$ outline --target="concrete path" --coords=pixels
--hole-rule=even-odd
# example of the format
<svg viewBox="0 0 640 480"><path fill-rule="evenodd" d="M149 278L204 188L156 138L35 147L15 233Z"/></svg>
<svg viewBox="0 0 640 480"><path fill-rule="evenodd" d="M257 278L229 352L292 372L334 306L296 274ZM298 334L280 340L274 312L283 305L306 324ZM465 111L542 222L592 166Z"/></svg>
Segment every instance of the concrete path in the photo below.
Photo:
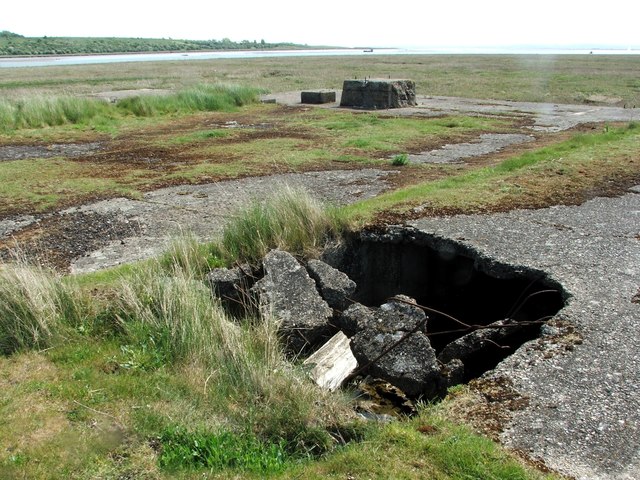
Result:
<svg viewBox="0 0 640 480"><path fill-rule="evenodd" d="M182 233L189 232L201 241L209 241L221 234L224 226L242 207L246 207L251 201L266 198L286 186L305 189L319 199L330 204L338 205L350 203L375 196L390 188L389 178L395 172L373 169L361 169L282 174L225 181L201 185L185 185L165 188L146 193L138 200L118 198L98 202L71 209L65 212L97 213L106 217L115 215L128 223L136 223L140 232L125 239L112 240L102 247L74 260L71 265L71 273L85 273L112 266L157 256L168 248L171 242ZM3 231L3 222L0 220L0 239Z"/></svg>
<svg viewBox="0 0 640 480"><path fill-rule="evenodd" d="M425 219L414 222L414 226L426 232L458 240L501 262L545 270L571 294L568 304L558 316L575 326L584 341L570 350L557 355L536 341L526 344L488 375L492 377L507 376L521 395L529 400L525 409L515 412L501 439L504 443L542 460L552 468L580 479L640 479L640 186L619 198L596 198L580 206L561 206L532 211L517 211L486 216L478 215Z"/></svg>
<svg viewBox="0 0 640 480"><path fill-rule="evenodd" d="M436 116L461 114L468 115L503 115L515 117L532 118L534 125L530 128L534 131L551 132L566 130L585 123L620 122L640 121L640 108L629 108L601 105L582 105L524 102L453 97L417 95L417 106L411 107L377 111L385 114L401 116ZM273 101L280 104L289 105L300 105L300 91L266 95L262 97L262 101ZM320 105L326 108L338 108L342 91L336 90L336 102Z"/></svg>

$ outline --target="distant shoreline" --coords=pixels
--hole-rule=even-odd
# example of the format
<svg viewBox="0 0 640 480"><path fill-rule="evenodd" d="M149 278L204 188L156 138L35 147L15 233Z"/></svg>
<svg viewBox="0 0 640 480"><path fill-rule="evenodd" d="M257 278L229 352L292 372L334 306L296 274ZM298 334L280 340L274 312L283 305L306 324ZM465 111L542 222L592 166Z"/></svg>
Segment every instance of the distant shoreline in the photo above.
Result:
<svg viewBox="0 0 640 480"><path fill-rule="evenodd" d="M101 54L74 54L15 56L0 56L0 68L40 67L47 66L67 66L91 64L120 63L146 61L183 61L196 60L239 59L318 56L366 56L389 55L514 55L520 56L529 55L545 56L570 55L592 55L596 56L615 55L640 55L640 49L595 49L515 48L464 48L460 47L442 48L373 48L369 47L349 48L344 47L326 48L274 48L265 49L246 49L208 50L149 52L132 52Z"/></svg>

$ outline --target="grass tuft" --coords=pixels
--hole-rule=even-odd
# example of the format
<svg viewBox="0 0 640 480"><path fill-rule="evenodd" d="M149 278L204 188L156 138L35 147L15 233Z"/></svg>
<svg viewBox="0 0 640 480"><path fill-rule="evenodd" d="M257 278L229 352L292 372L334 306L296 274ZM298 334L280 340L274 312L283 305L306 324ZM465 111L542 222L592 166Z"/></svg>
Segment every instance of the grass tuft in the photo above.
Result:
<svg viewBox="0 0 640 480"><path fill-rule="evenodd" d="M213 268L221 267L225 266L220 246L216 243L210 243L204 244L199 242L193 234L185 232L173 241L166 252L159 259L160 264L166 272L171 273L175 271L181 271L186 272L195 278L203 276Z"/></svg>
<svg viewBox="0 0 640 480"><path fill-rule="evenodd" d="M85 306L74 288L43 268L30 266L23 262L0 265L0 353L9 354L22 350L47 348L53 344L54 339L63 335L69 327L81 325L86 313Z"/></svg>
<svg viewBox="0 0 640 480"><path fill-rule="evenodd" d="M228 257L245 261L254 262L263 257L270 249L281 248L295 254L303 254L321 248L329 238L337 234L345 227L345 223L334 210L327 209L319 202L303 191L287 187L264 202L256 202L228 224L223 233L222 242L223 251Z"/></svg>
<svg viewBox="0 0 640 480"><path fill-rule="evenodd" d="M160 95L140 96L123 99L117 103L117 108L122 112L142 117L147 117L158 115L207 111L232 111L239 107L256 102L258 91L252 88L245 87L218 85L199 85L174 94L166 95Z"/></svg>
<svg viewBox="0 0 640 480"><path fill-rule="evenodd" d="M109 116L109 106L101 100L78 97L64 96L55 97L33 96L12 101L4 100L0 102L0 131L7 131L24 128L37 128L67 124L83 124L101 116Z"/></svg>
<svg viewBox="0 0 640 480"><path fill-rule="evenodd" d="M393 166L403 166L408 164L409 163L409 159L408 154L404 153L402 154L398 154L394 155L391 162Z"/></svg>
<svg viewBox="0 0 640 480"><path fill-rule="evenodd" d="M148 117L160 115L206 111L232 111L240 107L257 101L258 90L250 87L228 86L218 84L210 85L205 84L187 89L170 95L132 97L121 100L115 104L110 104L99 99L69 96L31 96L26 98L8 99L0 100L0 132L7 132L18 129L47 127L68 124L85 124L93 122L97 125L104 123L105 119L112 119L124 115L134 115L140 117Z"/></svg>
<svg viewBox="0 0 640 480"><path fill-rule="evenodd" d="M213 433L201 431L190 432L182 428L166 428L160 437L160 441L163 446L159 461L162 467L170 470L181 469L208 469L212 471L231 469L263 474L275 473L283 470L289 457L282 442L277 444L262 442L252 435L237 435L229 432Z"/></svg>

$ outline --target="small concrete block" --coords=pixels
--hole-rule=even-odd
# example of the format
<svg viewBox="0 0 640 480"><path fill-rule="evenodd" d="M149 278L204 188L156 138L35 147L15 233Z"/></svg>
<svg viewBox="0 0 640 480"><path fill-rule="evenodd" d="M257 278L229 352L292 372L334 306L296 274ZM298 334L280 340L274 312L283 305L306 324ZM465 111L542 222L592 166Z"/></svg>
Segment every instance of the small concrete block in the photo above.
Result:
<svg viewBox="0 0 640 480"><path fill-rule="evenodd" d="M321 90L317 91L305 91L301 92L301 103L312 104L320 104L331 103L336 101L336 92L328 90Z"/></svg>

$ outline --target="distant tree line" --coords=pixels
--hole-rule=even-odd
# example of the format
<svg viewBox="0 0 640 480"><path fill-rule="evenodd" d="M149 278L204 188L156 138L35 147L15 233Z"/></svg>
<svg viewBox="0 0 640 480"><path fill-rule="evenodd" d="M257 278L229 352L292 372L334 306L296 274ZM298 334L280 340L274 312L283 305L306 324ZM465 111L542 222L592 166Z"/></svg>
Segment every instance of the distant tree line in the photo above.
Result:
<svg viewBox="0 0 640 480"><path fill-rule="evenodd" d="M54 55L127 53L173 51L231 50L270 49L301 48L309 48L308 46L282 42L278 43L268 43L263 40L257 41L243 40L238 43L227 38L220 40L184 40L136 38L94 37L26 37L7 31L0 31L0 55L11 56Z"/></svg>

